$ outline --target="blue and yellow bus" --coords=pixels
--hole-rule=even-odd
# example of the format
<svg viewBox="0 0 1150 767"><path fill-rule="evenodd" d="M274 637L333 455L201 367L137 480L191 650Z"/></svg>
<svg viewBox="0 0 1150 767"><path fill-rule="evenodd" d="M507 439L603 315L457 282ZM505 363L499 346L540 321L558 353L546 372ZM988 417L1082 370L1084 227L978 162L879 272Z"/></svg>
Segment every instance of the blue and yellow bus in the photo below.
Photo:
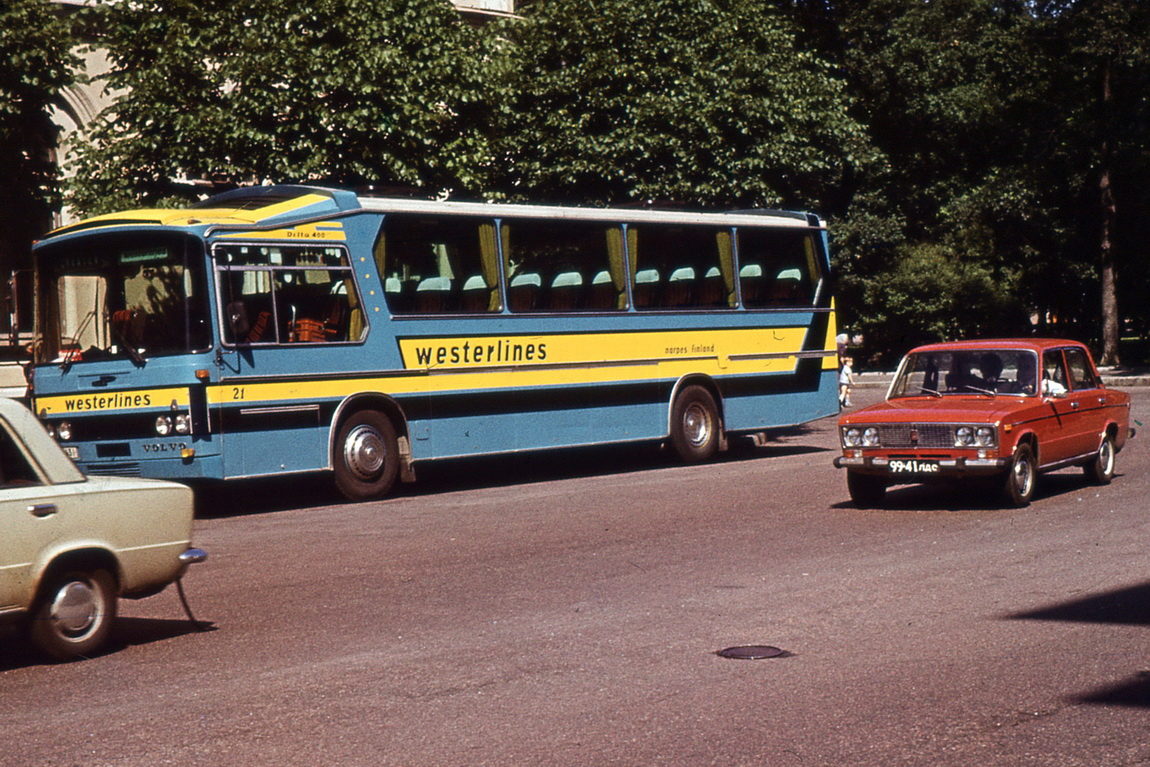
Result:
<svg viewBox="0 0 1150 767"><path fill-rule="evenodd" d="M349 191L297 186L236 189L183 209L141 210L95 217L52 232L34 246L38 303L33 384L34 409L71 456L89 473L157 477L187 481L329 471L346 497L359 500L384 496L398 478L409 482L420 461L606 443L664 441L685 461L707 461L733 436L793 425L837 413L835 325L824 223L812 214L766 211L715 213L425 201L361 197Z"/></svg>

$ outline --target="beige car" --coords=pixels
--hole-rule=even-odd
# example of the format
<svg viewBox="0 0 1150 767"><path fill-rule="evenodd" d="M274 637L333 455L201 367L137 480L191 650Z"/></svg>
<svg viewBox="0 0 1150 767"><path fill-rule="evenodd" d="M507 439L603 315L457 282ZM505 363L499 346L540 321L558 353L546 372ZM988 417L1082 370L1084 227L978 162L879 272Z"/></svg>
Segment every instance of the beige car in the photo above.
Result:
<svg viewBox="0 0 1150 767"><path fill-rule="evenodd" d="M34 645L54 659L67 660L92 654L106 641L115 618L118 597L139 598L157 593L181 576L188 565L207 558L203 551L189 547L193 521L193 498L190 488L169 482L113 477L86 477L64 454L32 414L15 400L0 398L0 621L18 622Z"/></svg>

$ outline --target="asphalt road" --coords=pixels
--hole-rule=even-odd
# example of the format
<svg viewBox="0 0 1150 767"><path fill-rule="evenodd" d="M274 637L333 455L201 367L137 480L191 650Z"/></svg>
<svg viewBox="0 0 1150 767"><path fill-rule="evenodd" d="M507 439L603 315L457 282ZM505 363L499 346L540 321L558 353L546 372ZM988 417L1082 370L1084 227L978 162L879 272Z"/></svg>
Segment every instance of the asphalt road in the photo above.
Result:
<svg viewBox="0 0 1150 767"><path fill-rule="evenodd" d="M11 645L0 646L2 765L1068 765L1150 765L1150 560L1146 431L1118 456L1118 476L1108 488L1088 486L1079 470L1046 476L1031 507L1007 510L977 488L892 490L887 510L860 512L848 502L843 475L833 467L833 418L760 448L742 450L708 466L678 467L656 452L630 448L513 460L456 462L421 471L421 482L383 503L339 504L320 484L295 482L242 487L233 507L207 501L195 538L211 557L184 580L192 608L211 629L197 633L183 617L175 591L124 605L114 648L102 656L69 665L44 665ZM714 652L745 643L775 646L786 653L765 660L729 660ZM1135 389L1135 419L1150 411L1150 389ZM878 398L878 390L857 392L857 402Z"/></svg>

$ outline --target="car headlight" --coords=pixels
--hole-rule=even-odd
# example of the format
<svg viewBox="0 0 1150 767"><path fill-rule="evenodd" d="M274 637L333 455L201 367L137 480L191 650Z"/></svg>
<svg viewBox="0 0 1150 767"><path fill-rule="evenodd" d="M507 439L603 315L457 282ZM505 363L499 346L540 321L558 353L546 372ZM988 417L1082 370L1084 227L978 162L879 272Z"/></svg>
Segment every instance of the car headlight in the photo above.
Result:
<svg viewBox="0 0 1150 767"><path fill-rule="evenodd" d="M862 440L864 446L872 447L876 447L880 445L880 434L878 428L874 427L868 427L863 431Z"/></svg>
<svg viewBox="0 0 1150 767"><path fill-rule="evenodd" d="M172 420L169 416L163 415L158 417L155 422L155 427L156 433L160 436L167 436L171 434L173 430L173 424Z"/></svg>
<svg viewBox="0 0 1150 767"><path fill-rule="evenodd" d="M994 428L987 426L979 426L975 431L975 441L978 446L993 446L996 441L996 434Z"/></svg>
<svg viewBox="0 0 1150 767"><path fill-rule="evenodd" d="M66 421L61 421L55 428L55 435L59 440L66 441L71 440L73 435L71 423Z"/></svg>
<svg viewBox="0 0 1150 767"><path fill-rule="evenodd" d="M974 444L974 429L969 426L960 426L955 431L955 436L954 441L955 445L960 447L971 446Z"/></svg>
<svg viewBox="0 0 1150 767"><path fill-rule="evenodd" d="M856 427L851 427L843 430L843 440L845 445L849 447L856 447L860 445L862 441L862 431Z"/></svg>

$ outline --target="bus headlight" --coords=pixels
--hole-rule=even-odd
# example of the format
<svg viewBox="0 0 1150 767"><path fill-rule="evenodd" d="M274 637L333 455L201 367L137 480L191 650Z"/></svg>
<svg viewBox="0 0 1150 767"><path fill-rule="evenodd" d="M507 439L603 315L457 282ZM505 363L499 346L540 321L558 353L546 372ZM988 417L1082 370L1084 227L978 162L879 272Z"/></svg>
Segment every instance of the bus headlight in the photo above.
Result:
<svg viewBox="0 0 1150 767"><path fill-rule="evenodd" d="M180 435L188 435L191 431L191 420L189 415L185 414L180 414L175 417L174 428L176 433Z"/></svg>
<svg viewBox="0 0 1150 767"><path fill-rule="evenodd" d="M156 433L160 436L169 436L173 431L173 424L172 420L169 416L163 415L156 418L155 425Z"/></svg>
<svg viewBox="0 0 1150 767"><path fill-rule="evenodd" d="M61 421L55 428L55 436L62 441L68 441L72 439L73 434L70 422L66 421Z"/></svg>

